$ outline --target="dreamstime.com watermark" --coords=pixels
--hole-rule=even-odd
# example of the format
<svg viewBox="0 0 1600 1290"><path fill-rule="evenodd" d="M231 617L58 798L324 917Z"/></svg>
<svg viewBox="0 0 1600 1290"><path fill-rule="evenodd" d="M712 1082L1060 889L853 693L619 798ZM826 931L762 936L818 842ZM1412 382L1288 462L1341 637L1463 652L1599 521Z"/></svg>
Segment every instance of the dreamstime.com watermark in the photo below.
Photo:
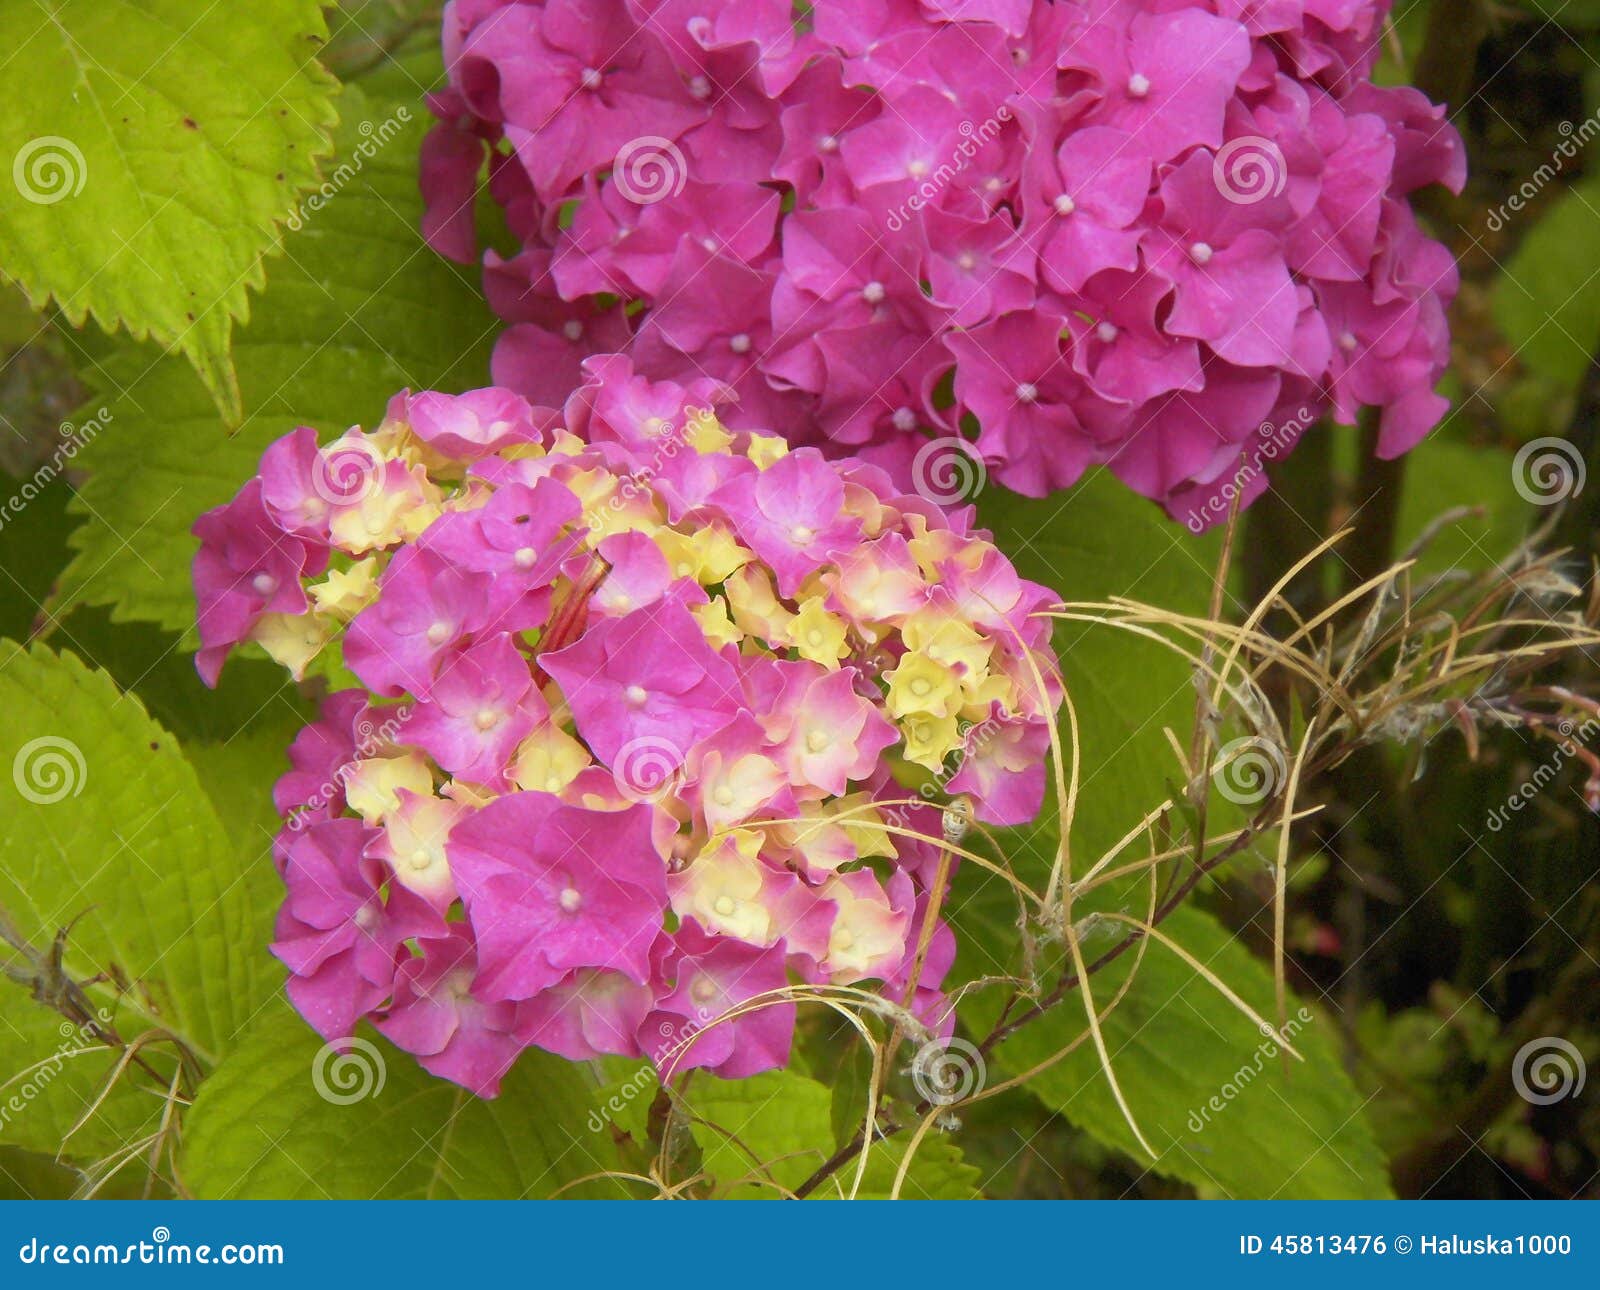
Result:
<svg viewBox="0 0 1600 1290"><path fill-rule="evenodd" d="M199 1265L246 1266L263 1265L282 1266L285 1262L285 1249L280 1243L226 1243L218 1246L172 1242L170 1228L158 1224L152 1231L149 1239L127 1244L41 1241L36 1235L18 1249L18 1259L23 1265L52 1266L125 1266L146 1265L169 1266Z"/></svg>
<svg viewBox="0 0 1600 1290"><path fill-rule="evenodd" d="M80 148L70 139L61 136L47 135L30 139L14 154L12 166L13 183L20 196L34 205L51 205L81 193L87 181L87 162Z"/></svg>
<svg viewBox="0 0 1600 1290"><path fill-rule="evenodd" d="M387 144L393 140L412 119L411 108L401 105L391 116L376 124L369 120L362 121L357 128L362 137L351 152L315 190L302 198L289 211L284 222L291 231L300 231L311 216L319 212L341 192Z"/></svg>
<svg viewBox="0 0 1600 1290"><path fill-rule="evenodd" d="M967 169L982 147L998 136L1004 125L1014 118L1009 105L1001 104L991 117L976 125L969 121L962 121L958 127L961 138L947 160L930 170L925 163L916 163L909 177L918 181L918 186L907 199L887 215L886 223L889 232L898 232L906 226L912 215L929 206L956 177Z"/></svg>
<svg viewBox="0 0 1600 1290"><path fill-rule="evenodd" d="M1564 172L1567 162L1576 158L1579 152L1600 133L1600 111L1575 126L1569 121L1562 121L1557 128L1563 137L1546 162L1542 164L1502 203L1488 214L1486 225L1489 232L1498 232L1505 228L1511 216L1521 213L1548 185Z"/></svg>
<svg viewBox="0 0 1600 1290"><path fill-rule="evenodd" d="M1256 439L1244 449L1244 457L1230 478L1226 479L1199 507L1191 509L1185 521L1191 532L1198 534L1210 525L1225 520L1235 501L1264 473L1267 463L1288 452L1302 434L1313 425L1318 415L1313 409L1301 405L1288 420L1277 424L1269 421L1259 424Z"/></svg>
<svg viewBox="0 0 1600 1290"><path fill-rule="evenodd" d="M1556 730L1560 737L1550 757L1538 765L1532 774L1513 789L1504 803L1491 809L1486 819L1486 827L1497 834L1509 823L1512 815L1519 813L1555 779L1569 760L1579 756L1582 749L1600 735L1600 718L1591 717L1575 727L1571 720L1564 719L1557 724Z"/></svg>
<svg viewBox="0 0 1600 1290"><path fill-rule="evenodd" d="M359 770L361 761L374 757L396 741L411 711L410 703L402 703L387 712L383 723L374 723L370 716L359 721L356 732L357 740L353 757L336 768L330 780L324 782L286 821L286 827L293 832L299 832L320 809L340 796L346 789L349 779Z"/></svg>
<svg viewBox="0 0 1600 1290"><path fill-rule="evenodd" d="M1571 1042L1560 1036L1540 1036L1524 1044L1513 1057L1511 1079L1518 1096L1528 1103L1541 1106L1580 1096L1586 1084L1587 1068L1581 1051Z"/></svg>
<svg viewBox="0 0 1600 1290"><path fill-rule="evenodd" d="M621 1116L635 1100L642 1096L652 1098L661 1085L661 1070L668 1069L712 1019L708 1010L700 1008L698 1017L680 1022L664 1021L659 1024L658 1041L649 1060L621 1084L604 1092L606 1096L599 1106L590 1112L585 1125L590 1132L597 1133Z"/></svg>
<svg viewBox="0 0 1600 1290"><path fill-rule="evenodd" d="M18 489L0 505L0 531L10 519L17 516L67 469L79 453L97 438L100 432L115 419L107 407L99 407L90 418L79 423L65 422L59 427L60 441L50 455Z"/></svg>
<svg viewBox="0 0 1600 1290"><path fill-rule="evenodd" d="M102 1044L95 1032L97 1027L103 1031L113 1020L109 1010L102 1008L96 1012L95 1024L78 1024L65 1020L60 1023L58 1030L63 1039L50 1056L34 1064L0 1088L0 1131L26 1114L32 1103L42 1096L62 1073L68 1061L78 1054Z"/></svg>
<svg viewBox="0 0 1600 1290"><path fill-rule="evenodd" d="M1190 1131L1199 1135L1210 1123L1214 1115L1219 1115L1261 1075L1267 1063L1278 1056L1281 1048L1275 1036L1266 1035L1257 1047L1251 1060L1240 1066L1201 1107L1190 1112L1187 1122ZM1284 1040L1291 1041L1315 1019L1307 1006L1303 1006L1283 1024L1279 1032Z"/></svg>

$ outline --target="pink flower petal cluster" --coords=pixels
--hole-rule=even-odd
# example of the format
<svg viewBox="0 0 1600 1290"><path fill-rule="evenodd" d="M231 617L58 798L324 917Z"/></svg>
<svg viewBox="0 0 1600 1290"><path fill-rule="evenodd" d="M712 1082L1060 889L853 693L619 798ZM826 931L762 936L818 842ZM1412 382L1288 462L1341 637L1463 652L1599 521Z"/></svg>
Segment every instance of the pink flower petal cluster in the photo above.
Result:
<svg viewBox="0 0 1600 1290"><path fill-rule="evenodd" d="M594 359L561 409L536 407L504 389L398 395L374 432L353 429L325 447L303 428L268 447L257 478L195 525L200 672L213 684L231 650L260 647L299 677L348 679L295 741L274 798L286 821L275 854L287 890L274 943L295 1006L328 1039L345 1037L363 1017L431 1070L487 1096L529 1044L578 1060L618 1053L738 1077L787 1063L795 1021L794 990L871 983L935 1032L954 1025L938 987L954 956L953 935L929 913L944 837L971 818L1006 825L1032 819L1041 805L1050 726L1062 696L1043 609L1056 596L1021 578L964 511L901 494L877 466L835 463L779 437L726 429L713 409L725 388L644 380L621 355Z"/></svg>
<svg viewBox="0 0 1600 1290"><path fill-rule="evenodd" d="M584 356L626 348L646 375L685 382L710 376L736 388L745 423L907 471L926 434L968 436L1003 484L1039 496L1100 463L1177 516L1218 517L1216 496L1245 464L1248 497L1264 488L1263 460L1281 455L1328 409L1348 424L1364 406L1381 409L1380 454L1393 457L1419 442L1447 406L1433 390L1447 359L1446 307L1458 285L1453 257L1418 228L1407 195L1432 182L1460 188L1465 154L1443 112L1414 90L1372 84L1388 0L1115 0L1025 4L1012 0L817 0L800 10L783 0L453 0L444 16L449 88L430 100L439 121L424 147L425 232L437 250L467 262L477 256L473 208L482 169L520 250L482 255L487 295L509 326L495 348L495 379L540 400L573 378Z"/></svg>

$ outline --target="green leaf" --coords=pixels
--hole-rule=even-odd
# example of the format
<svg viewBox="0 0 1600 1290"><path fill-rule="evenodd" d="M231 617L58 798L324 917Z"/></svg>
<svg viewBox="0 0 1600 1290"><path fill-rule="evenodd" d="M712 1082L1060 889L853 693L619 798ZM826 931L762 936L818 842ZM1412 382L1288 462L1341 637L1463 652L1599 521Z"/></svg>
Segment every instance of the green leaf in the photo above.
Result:
<svg viewBox="0 0 1600 1290"><path fill-rule="evenodd" d="M1363 1100L1341 1065L1334 1022L1290 999L1285 1034L1306 1061L1286 1060L1255 1026L1169 949L1152 942L1125 998L1101 1024L1119 1082L1145 1136L1160 1155L1153 1161L1143 1154L1118 1108L1091 1044L1083 1043L1069 1056L1032 1079L1028 1086L1043 1102L1095 1137L1133 1157L1137 1166L1186 1181L1206 1195L1240 1198L1380 1198L1391 1194L1383 1155L1363 1115ZM1273 1016L1272 974L1208 914L1182 907L1161 926L1265 1017ZM993 1057L1010 1074L1026 1071L1065 1047L1087 1026L1082 1001L1074 995L1003 1042ZM1131 950L1092 978L1096 1002L1104 1008L1134 965Z"/></svg>
<svg viewBox="0 0 1600 1290"><path fill-rule="evenodd" d="M10 36L7 109L0 119L0 157L12 159L12 183L0 185L0 271L21 285L36 305L54 299L74 326L90 316L109 330L118 326L186 354L230 422L240 415L240 390L227 354L233 323L249 317L248 289L263 285L262 254L274 247L297 194L315 182L317 158L328 151L335 83L315 60L327 30L318 0L252 0L250 4L196 5L190 0L0 0L0 27Z"/></svg>
<svg viewBox="0 0 1600 1290"><path fill-rule="evenodd" d="M1074 867L1080 873L1168 798L1181 772L1162 731L1169 725L1186 746L1195 715L1195 691L1187 663L1171 651L1119 628L1093 623L1061 622L1052 637L1077 716L1081 747L1080 789L1071 841ZM1119 595L1177 611L1206 613L1221 540L1216 533L1197 538L1102 470L1063 493L1037 501L994 490L984 495L979 517L1023 575L1052 588L1067 602L1100 602ZM959 940L955 982L1017 970L1020 941L1017 900L1006 882L965 865L949 912ZM1036 823L999 833L1005 855L1019 876L1042 892L1057 848L1058 816L1053 784ZM1064 712L1060 734L1064 751L1071 749ZM978 1013L993 999L992 994L975 998Z"/></svg>
<svg viewBox="0 0 1600 1290"><path fill-rule="evenodd" d="M565 1196L618 1197L632 1192L616 1179L566 1185L617 1167L609 1132L590 1127L596 1090L586 1068L532 1049L525 1053L508 1075L499 1098L485 1101L423 1071L413 1057L385 1043L367 1041L347 1055L341 1074L315 1033L284 1004L265 1012L237 1051L206 1080L185 1121L185 1141L179 1169L186 1185L201 1198L538 1198L566 1187Z"/></svg>
<svg viewBox="0 0 1600 1290"><path fill-rule="evenodd" d="M684 1099L690 1118L690 1131L702 1153L702 1167L716 1183L717 1195L744 1198L776 1197L799 1186L834 1152L830 1119L831 1093L822 1083L784 1069L733 1081L698 1074L688 1084Z"/></svg>
<svg viewBox="0 0 1600 1290"><path fill-rule="evenodd" d="M0 790L8 826L0 835L0 902L27 939L42 949L62 926L72 925L67 962L79 978L115 970L133 984L122 1006L175 1033L206 1062L226 1052L235 1034L277 988L281 975L266 950L278 885L268 854L257 851L242 859L174 738L148 717L141 703L72 655L0 641L0 707L8 716L0 732Z"/></svg>
<svg viewBox="0 0 1600 1290"><path fill-rule="evenodd" d="M1127 597L1179 612L1205 612L1221 542L1216 532L1198 539L1102 469L1064 493L1036 501L993 491L979 517L994 531L995 541L1025 576L1052 588L1068 602ZM1176 654L1118 628L1072 622L1059 624L1053 638L1078 717L1082 742L1081 798L1072 842L1079 854L1090 858L1117 841L1164 797L1177 768L1161 728L1169 724L1184 737L1194 721L1195 697L1189 668ZM1043 828L1054 828L1054 817L1046 811Z"/></svg>
<svg viewBox="0 0 1600 1290"><path fill-rule="evenodd" d="M287 255L270 265L268 290L234 347L247 416L237 432L225 435L203 390L184 365L131 348L111 358L93 375L115 420L77 463L92 472L72 506L84 522L71 538L76 554L62 578L54 605L61 613L74 604L111 604L116 619L149 621L192 638L193 604L188 571L196 545L188 532L198 513L228 500L255 472L265 445L301 423L335 434L356 423L374 425L382 418L388 398L402 387L458 390L487 383L489 342L497 327L472 274L432 253L420 238L415 156L425 122L408 108L369 104L357 90L346 89L336 175L346 181L318 210L306 212L303 230L288 241ZM410 121L395 134L401 111Z"/></svg>
<svg viewBox="0 0 1600 1290"><path fill-rule="evenodd" d="M832 1095L826 1085L789 1070L778 1070L736 1081L698 1075L689 1082L683 1098L691 1118L690 1131L702 1152L702 1167L715 1183L715 1195L733 1198L773 1198L795 1190L835 1152L830 1120ZM977 1170L963 1163L957 1144L936 1134L921 1143L899 1192L904 1199L972 1198L977 1195ZM904 1134L887 1142L874 1145L857 1198L887 1198L910 1137ZM818 1199L847 1196L854 1185L856 1164L842 1166L812 1194Z"/></svg>
<svg viewBox="0 0 1600 1290"><path fill-rule="evenodd" d="M1496 281L1490 296L1494 320L1525 368L1575 390L1600 339L1600 292L1594 289L1600 274L1600 241L1594 234L1600 215L1600 184L1590 182L1574 186L1554 201L1529 232ZM1499 216L1507 222L1531 217L1510 211Z"/></svg>
<svg viewBox="0 0 1600 1290"><path fill-rule="evenodd" d="M164 1106L160 1099L124 1080L100 1097L117 1058L87 1033L58 1013L26 998L20 986L0 979L5 1005L0 1011L0 1143L67 1159L96 1160L114 1155L157 1131ZM118 1014L105 1002L107 1014L126 1040L145 1027L137 1019ZM172 1062L151 1049L150 1061L165 1077L171 1074ZM66 1136L81 1118L84 1122L69 1140Z"/></svg>
<svg viewBox="0 0 1600 1290"><path fill-rule="evenodd" d="M47 1156L11 1147L0 1147L0 1200L70 1199L80 1180L79 1174Z"/></svg>

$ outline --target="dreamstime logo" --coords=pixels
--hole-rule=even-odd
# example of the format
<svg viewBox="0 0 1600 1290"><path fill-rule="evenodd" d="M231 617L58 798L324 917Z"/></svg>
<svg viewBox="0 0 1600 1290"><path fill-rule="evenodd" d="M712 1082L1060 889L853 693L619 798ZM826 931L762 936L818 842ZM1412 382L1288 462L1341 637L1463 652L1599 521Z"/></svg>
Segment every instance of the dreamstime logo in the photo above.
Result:
<svg viewBox="0 0 1600 1290"><path fill-rule="evenodd" d="M12 169L14 185L23 198L33 204L50 205L81 193L87 180L87 165L83 153L71 139L51 135L37 137L29 141L15 154Z"/></svg>
<svg viewBox="0 0 1600 1290"><path fill-rule="evenodd" d="M1586 118L1576 127L1569 121L1563 121L1557 126L1563 141L1551 152L1549 160L1543 163L1509 195L1499 207L1489 213L1485 224L1489 231L1497 233L1506 227L1512 215L1521 213L1552 182L1565 171L1568 162L1576 159L1580 151L1600 133L1600 112Z"/></svg>
<svg viewBox="0 0 1600 1290"><path fill-rule="evenodd" d="M1245 736L1223 745L1212 775L1213 783L1222 796L1235 804L1248 806L1262 803L1275 794L1286 779L1287 768L1283 752L1268 740L1259 736Z"/></svg>
<svg viewBox="0 0 1600 1290"><path fill-rule="evenodd" d="M86 763L80 748L70 740L51 734L30 740L17 751L12 764L13 782L19 793L27 800L35 804L49 805L80 794L86 780Z"/></svg>
<svg viewBox="0 0 1600 1290"><path fill-rule="evenodd" d="M313 490L330 505L345 507L359 505L373 496L382 488L386 472L384 459L372 445L360 439L342 439L330 445L318 455L312 474Z"/></svg>
<svg viewBox="0 0 1600 1290"><path fill-rule="evenodd" d="M1200 1107L1190 1111L1186 1125L1192 1133L1199 1134L1264 1072L1267 1063L1280 1054L1280 1038L1288 1044L1315 1019L1308 1007L1303 1004L1294 1015L1286 1019L1280 1031L1265 1022L1259 1023L1258 1030L1262 1037L1250 1060L1241 1065Z"/></svg>
<svg viewBox="0 0 1600 1290"><path fill-rule="evenodd" d="M927 441L918 451L912 463L913 486L918 495L936 504L948 506L975 499L982 491L986 482L985 464L974 448L961 438L954 436L944 436Z"/></svg>
<svg viewBox="0 0 1600 1290"><path fill-rule="evenodd" d="M1567 762L1574 757L1588 758L1584 747L1600 735L1600 720L1590 717L1578 726L1569 718L1561 719L1555 727L1556 745L1552 756L1539 764L1531 776L1520 783L1508 796L1505 803L1491 808L1485 824L1491 832L1499 833L1509 822L1512 814L1520 813L1526 804L1534 800L1547 785L1556 779Z"/></svg>
<svg viewBox="0 0 1600 1290"><path fill-rule="evenodd" d="M923 1045L914 1056L912 1064L912 1081L919 1095L931 1105L945 1107L960 1103L983 1089L986 1081L986 1066L983 1056L976 1046L958 1036L948 1040L934 1039Z"/></svg>
<svg viewBox="0 0 1600 1290"><path fill-rule="evenodd" d="M410 703L402 703L385 710L388 714L381 724L375 722L370 714L359 720L356 729L357 742L352 759L341 764L329 779L304 801L296 806L285 824L292 833L305 829L308 820L313 819L321 808L339 797L361 761L372 757L396 741L412 711Z"/></svg>
<svg viewBox="0 0 1600 1290"><path fill-rule="evenodd" d="M0 1085L0 1089L7 1093L5 1101L0 1104L0 1127L4 1127L26 1111L30 1104L42 1096L63 1072L67 1060L101 1043L100 1035L112 1022L112 1012L102 1007L96 1011L95 1016L79 1024L65 1019L58 1024L58 1032L62 1040L51 1056L34 1064L22 1076Z"/></svg>
<svg viewBox="0 0 1600 1290"><path fill-rule="evenodd" d="M918 162L908 176L918 182L918 186L902 204L887 216L886 224L889 232L897 232L904 228L912 216L932 203L943 189L968 168L981 149L1000 134L1005 124L1012 120L1014 115L1008 105L1001 104L991 117L976 125L971 120L963 120L958 127L961 138L946 161L931 169L926 162Z"/></svg>
<svg viewBox="0 0 1600 1290"><path fill-rule="evenodd" d="M9 518L18 515L60 475L72 465L79 453L89 446L103 429L113 421L113 415L107 407L102 406L93 415L77 425L69 421L59 425L60 440L47 460L40 464L29 479L23 481L17 491L0 505L0 529L4 528Z"/></svg>
<svg viewBox="0 0 1600 1290"><path fill-rule="evenodd" d="M668 740L655 736L643 736L629 741L620 748L613 762L612 771L619 789L624 796L635 802L656 802L675 790L680 780L684 754Z"/></svg>
<svg viewBox="0 0 1600 1290"><path fill-rule="evenodd" d="M1545 506L1560 503L1578 495L1586 484L1586 465L1580 451L1566 439L1551 436L1534 439L1520 448L1513 461L1513 484L1518 494L1531 505Z"/></svg>
<svg viewBox="0 0 1600 1290"><path fill-rule="evenodd" d="M1253 205L1281 194L1287 182L1287 168L1284 156L1276 144L1261 136L1244 136L1229 141L1214 156L1212 168L1213 183L1224 199L1235 205Z"/></svg>
<svg viewBox="0 0 1600 1290"><path fill-rule="evenodd" d="M326 1044L315 1055L312 1065L312 1083L319 1096L333 1105L349 1105L380 1095L386 1081L386 1065L379 1049L371 1043L358 1037L346 1037Z"/></svg>
<svg viewBox="0 0 1600 1290"><path fill-rule="evenodd" d="M1511 1078L1517 1093L1526 1101L1535 1105L1549 1105L1571 1096L1575 1098L1581 1094L1586 1082L1586 1064L1580 1051L1569 1040L1556 1036L1540 1036L1523 1045L1513 1058Z"/></svg>
<svg viewBox="0 0 1600 1290"><path fill-rule="evenodd" d="M409 106L399 106L393 116L377 124L369 120L361 121L357 128L362 138L317 189L306 196L289 210L284 221L291 231L301 231L309 217L326 207L349 182L362 172L367 161L375 157L380 149L400 134L404 125L410 122L412 115Z"/></svg>
<svg viewBox="0 0 1600 1290"><path fill-rule="evenodd" d="M626 142L616 153L613 163L612 179L619 193L627 200L637 205L647 205L681 194L687 178L687 163L680 149L671 140L658 136L642 136Z"/></svg>
<svg viewBox="0 0 1600 1290"><path fill-rule="evenodd" d="M1226 518L1236 499L1246 495L1253 484L1264 476L1267 463L1288 452L1320 414L1314 409L1302 404L1288 419L1278 424L1268 419L1259 425L1256 437L1245 449L1232 476L1224 479L1219 486L1214 483L1211 492L1197 507L1190 510L1185 522L1192 533L1200 534L1210 525Z"/></svg>

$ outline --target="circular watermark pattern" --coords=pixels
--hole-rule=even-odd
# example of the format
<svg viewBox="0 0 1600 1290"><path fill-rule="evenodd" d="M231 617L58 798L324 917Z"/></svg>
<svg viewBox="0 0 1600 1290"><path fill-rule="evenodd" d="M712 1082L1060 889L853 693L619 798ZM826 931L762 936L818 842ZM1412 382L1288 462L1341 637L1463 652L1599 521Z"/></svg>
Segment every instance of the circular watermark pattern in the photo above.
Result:
<svg viewBox="0 0 1600 1290"><path fill-rule="evenodd" d="M1513 1060L1511 1078L1517 1093L1526 1101L1535 1105L1549 1105L1567 1098L1580 1096L1586 1082L1586 1064L1580 1051L1570 1041L1558 1036L1541 1036L1526 1043L1517 1052Z"/></svg>
<svg viewBox="0 0 1600 1290"><path fill-rule="evenodd" d="M334 506L357 506L372 497L384 486L386 462L376 448L362 440L346 439L331 444L319 454L312 472L313 489L322 500Z"/></svg>
<svg viewBox="0 0 1600 1290"><path fill-rule="evenodd" d="M386 1065L381 1052L374 1044L358 1037L345 1037L322 1046L314 1057L312 1065L312 1084L321 1098L334 1105L349 1105L380 1095L386 1081Z"/></svg>
<svg viewBox="0 0 1600 1290"><path fill-rule="evenodd" d="M965 1039L953 1037L947 1040L934 1039L923 1045L914 1056L912 1064L912 1081L919 1095L932 1106L948 1107L960 1103L983 1089L986 1081L986 1064L979 1049Z"/></svg>
<svg viewBox="0 0 1600 1290"><path fill-rule="evenodd" d="M81 193L87 180L87 165L83 154L74 142L64 137L51 135L37 137L24 144L14 156L12 170L14 184L21 197L34 204L50 205Z"/></svg>
<svg viewBox="0 0 1600 1290"><path fill-rule="evenodd" d="M164 1225L158 1225L152 1229L152 1240L158 1244L163 1244L168 1242L171 1236L170 1229Z"/></svg>
<svg viewBox="0 0 1600 1290"><path fill-rule="evenodd" d="M1287 182L1287 165L1282 152L1274 142L1261 136L1244 136L1228 141L1214 156L1212 168L1213 183L1224 199L1235 205L1253 205L1281 194Z"/></svg>
<svg viewBox="0 0 1600 1290"><path fill-rule="evenodd" d="M976 450L964 440L955 436L943 436L926 441L918 451L912 463L912 477L914 489L919 496L938 505L951 505L975 499L982 491L986 482L986 466Z"/></svg>
<svg viewBox="0 0 1600 1290"><path fill-rule="evenodd" d="M1550 436L1534 439L1520 448L1513 461L1513 483L1518 495L1531 504L1541 506L1558 504L1581 493L1586 481L1586 465L1582 455L1574 444L1563 438Z"/></svg>
<svg viewBox="0 0 1600 1290"><path fill-rule="evenodd" d="M48 805L81 794L86 778L87 768L81 749L71 740L47 734L31 740L18 749L12 764L13 782L18 792L27 800L35 804Z"/></svg>
<svg viewBox="0 0 1600 1290"><path fill-rule="evenodd" d="M627 200L637 205L647 205L681 194L687 178L687 163L680 149L671 140L658 136L641 136L626 143L617 151L613 162L612 179L619 193Z"/></svg>
<svg viewBox="0 0 1600 1290"><path fill-rule="evenodd" d="M1283 752L1270 741L1259 736L1243 736L1222 746L1212 774L1212 780L1218 792L1229 801L1244 806L1257 805L1274 796L1287 777L1287 765Z"/></svg>
<svg viewBox="0 0 1600 1290"><path fill-rule="evenodd" d="M668 740L657 736L643 736L627 742L619 749L611 768L620 792L634 802L656 802L676 790L680 782L684 753Z"/></svg>

